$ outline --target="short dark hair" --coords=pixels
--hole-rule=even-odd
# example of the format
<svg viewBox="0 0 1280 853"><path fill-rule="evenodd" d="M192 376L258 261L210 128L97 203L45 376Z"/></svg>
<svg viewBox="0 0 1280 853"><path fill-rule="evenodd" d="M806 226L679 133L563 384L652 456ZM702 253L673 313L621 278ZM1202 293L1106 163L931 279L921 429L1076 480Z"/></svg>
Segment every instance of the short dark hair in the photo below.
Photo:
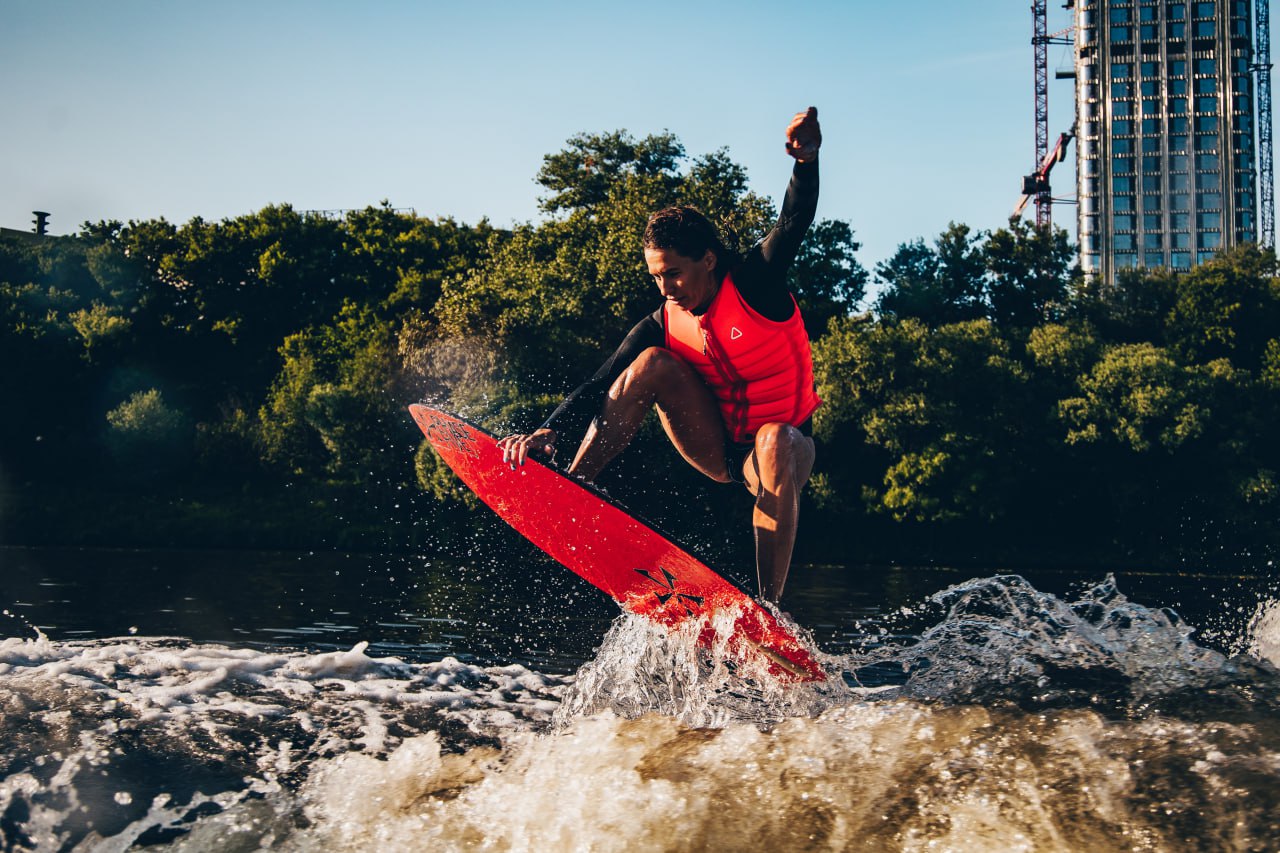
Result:
<svg viewBox="0 0 1280 853"><path fill-rule="evenodd" d="M730 262L728 250L722 241L716 226L703 214L692 206L678 205L665 208L654 213L649 219L643 235L643 247L647 249L671 249L683 256L694 260L701 259L709 249L717 257L717 265Z"/></svg>

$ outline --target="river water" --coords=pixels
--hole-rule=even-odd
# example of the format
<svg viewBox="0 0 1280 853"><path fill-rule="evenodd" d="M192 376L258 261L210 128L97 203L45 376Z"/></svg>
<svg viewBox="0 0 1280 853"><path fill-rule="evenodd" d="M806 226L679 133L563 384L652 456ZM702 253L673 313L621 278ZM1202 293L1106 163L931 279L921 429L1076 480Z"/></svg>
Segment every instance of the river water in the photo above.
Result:
<svg viewBox="0 0 1280 853"><path fill-rule="evenodd" d="M830 677L824 684L782 688L709 658L691 644L626 617L585 583L532 552L496 558L482 547L469 559L351 554L0 549L0 726L0 849L64 851L561 850L1274 850L1280 847L1280 617L1274 565L1261 558L1254 572L1227 576L1204 571L988 573L940 568L803 566L795 568L782 615L808 630Z"/></svg>

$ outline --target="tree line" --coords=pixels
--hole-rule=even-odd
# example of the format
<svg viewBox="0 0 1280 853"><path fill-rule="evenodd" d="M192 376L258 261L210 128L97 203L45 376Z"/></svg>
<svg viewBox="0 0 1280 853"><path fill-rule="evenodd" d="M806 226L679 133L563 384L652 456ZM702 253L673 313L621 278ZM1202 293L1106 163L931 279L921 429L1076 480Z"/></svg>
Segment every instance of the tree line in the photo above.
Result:
<svg viewBox="0 0 1280 853"><path fill-rule="evenodd" d="M776 215L773 202L748 190L746 172L723 151L692 157L673 135L578 135L542 163L540 220L506 228L405 215L385 203L331 218L276 205L229 220L87 222L73 238L0 239L0 389L9 415L0 420L0 520L6 541L403 548L448 538L472 523L471 499L422 442L404 407L425 396L498 432L535 426L658 301L641 256L640 237L649 212L671 203L694 203L723 226L729 247L743 251L766 232ZM1066 233L1016 222L986 232L955 223L931 241L911 240L870 271L860 265L850 223L824 219L809 234L791 279L813 341L821 407L814 421L820 459L802 520L801 558L1002 562L1096 560L1249 562L1280 542L1280 454L1273 434L1280 404L1280 294L1273 254L1250 245L1233 249L1188 272L1128 269L1111 285L1080 275ZM698 480L650 424L602 484L650 517L713 553L735 554L749 500Z"/></svg>

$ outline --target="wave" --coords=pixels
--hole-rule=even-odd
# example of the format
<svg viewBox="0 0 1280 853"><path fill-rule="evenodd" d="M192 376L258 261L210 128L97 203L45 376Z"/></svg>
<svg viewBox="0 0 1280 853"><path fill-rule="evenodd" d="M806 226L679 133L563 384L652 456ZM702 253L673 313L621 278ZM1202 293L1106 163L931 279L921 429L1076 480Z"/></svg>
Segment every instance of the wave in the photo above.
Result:
<svg viewBox="0 0 1280 853"><path fill-rule="evenodd" d="M1018 576L1002 576L959 583L883 624L863 624L859 649L823 659L828 682L784 687L730 667L692 642L627 616L618 617L593 659L572 676L542 674L519 665L480 668L451 658L423 663L367 656L367 646L323 654L236 649L173 638L121 638L61 643L39 636L0 641L0 837L6 850L121 850L152 844L179 850L756 849L1266 849L1280 839L1280 733L1273 724L1280 683L1274 663L1279 630L1274 607L1261 606L1240 646L1250 653L1230 656L1204 648L1175 614L1130 603L1109 578L1066 601L1040 592Z"/></svg>

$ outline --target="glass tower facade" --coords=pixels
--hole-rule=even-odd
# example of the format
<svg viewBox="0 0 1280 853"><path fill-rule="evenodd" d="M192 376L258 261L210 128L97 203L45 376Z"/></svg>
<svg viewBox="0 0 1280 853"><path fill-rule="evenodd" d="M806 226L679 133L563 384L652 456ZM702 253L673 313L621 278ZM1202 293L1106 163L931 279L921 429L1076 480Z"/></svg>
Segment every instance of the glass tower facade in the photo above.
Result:
<svg viewBox="0 0 1280 853"><path fill-rule="evenodd" d="M1252 51L1250 0L1076 0L1076 65L1078 233L1083 270L1111 281L1118 270L1134 266L1188 268L1210 258L1219 248L1257 240L1253 86L1250 70Z"/></svg>

